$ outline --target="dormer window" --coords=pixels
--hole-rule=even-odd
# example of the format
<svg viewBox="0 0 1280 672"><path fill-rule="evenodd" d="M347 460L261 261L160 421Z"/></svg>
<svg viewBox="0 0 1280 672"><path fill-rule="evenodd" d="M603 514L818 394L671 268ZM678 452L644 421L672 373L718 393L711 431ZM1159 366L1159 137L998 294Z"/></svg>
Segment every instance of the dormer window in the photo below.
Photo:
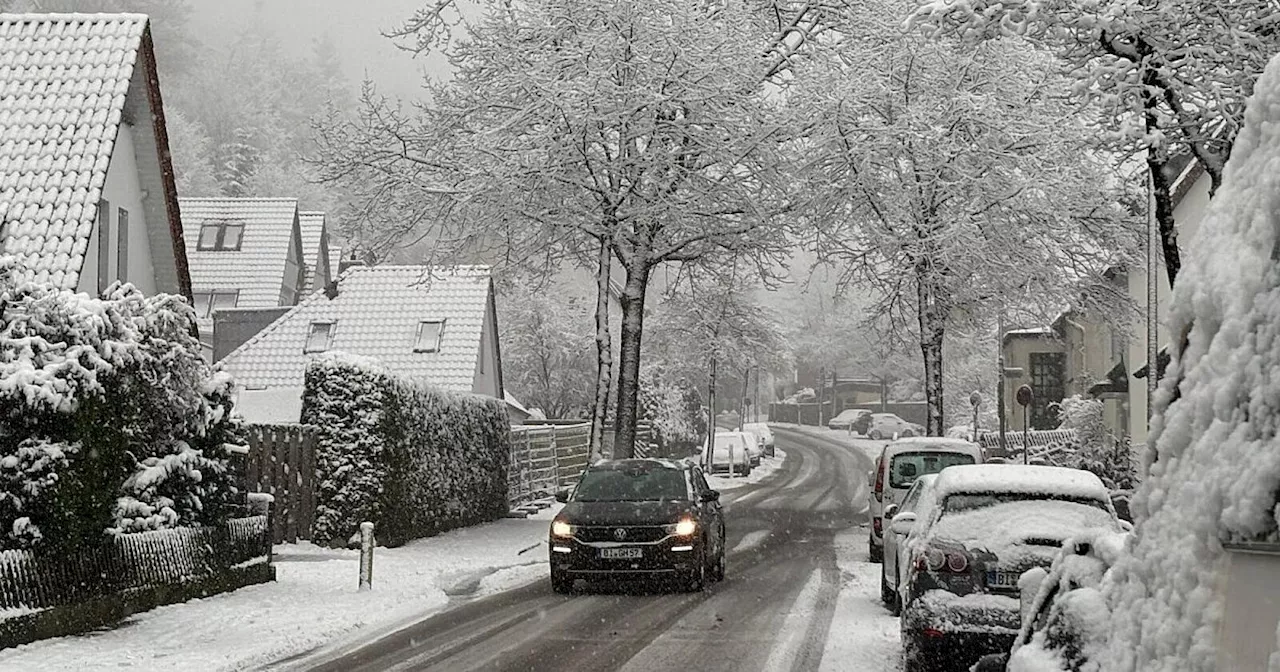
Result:
<svg viewBox="0 0 1280 672"><path fill-rule="evenodd" d="M234 291L193 292L193 306L199 318L211 318L216 311L226 309L235 308L238 302L238 290Z"/></svg>
<svg viewBox="0 0 1280 672"><path fill-rule="evenodd" d="M435 320L433 321L421 321L418 325L414 349L414 353L423 353L438 352L440 348L440 344L445 323L444 320Z"/></svg>
<svg viewBox="0 0 1280 672"><path fill-rule="evenodd" d="M336 326L336 322L312 322L304 350L305 353L312 353L323 352L329 350L332 344L333 337Z"/></svg>
<svg viewBox="0 0 1280 672"><path fill-rule="evenodd" d="M244 226L242 222L224 221L211 221L203 224L201 228L198 244L198 250L223 251L240 251Z"/></svg>

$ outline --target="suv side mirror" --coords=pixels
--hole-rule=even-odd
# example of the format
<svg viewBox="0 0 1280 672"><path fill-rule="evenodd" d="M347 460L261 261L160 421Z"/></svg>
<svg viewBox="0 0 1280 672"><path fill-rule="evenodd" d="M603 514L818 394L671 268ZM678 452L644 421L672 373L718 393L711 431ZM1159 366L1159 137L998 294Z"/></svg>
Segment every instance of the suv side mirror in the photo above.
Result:
<svg viewBox="0 0 1280 672"><path fill-rule="evenodd" d="M892 518L890 525L890 530L896 534L907 535L911 532L917 520L917 515L913 512L903 512Z"/></svg>
<svg viewBox="0 0 1280 672"><path fill-rule="evenodd" d="M705 502L718 502L720 498L720 492L717 490L707 490L700 493L700 501Z"/></svg>
<svg viewBox="0 0 1280 672"><path fill-rule="evenodd" d="M562 489L554 494L555 501L562 503L567 503L569 496L569 489Z"/></svg>

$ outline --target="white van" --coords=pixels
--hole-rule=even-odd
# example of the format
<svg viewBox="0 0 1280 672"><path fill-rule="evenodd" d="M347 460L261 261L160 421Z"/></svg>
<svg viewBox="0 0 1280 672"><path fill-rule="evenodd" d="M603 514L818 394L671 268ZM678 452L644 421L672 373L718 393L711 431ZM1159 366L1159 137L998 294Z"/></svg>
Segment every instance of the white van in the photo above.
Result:
<svg viewBox="0 0 1280 672"><path fill-rule="evenodd" d="M869 475L869 484L872 488L869 504L872 523L869 539L869 558L871 562L882 562L884 548L883 527L883 510L890 504L901 505L905 495L919 476L937 473L948 466L968 464L981 464L984 460L982 447L966 440L936 437L912 437L897 440L887 444L875 462L874 469Z"/></svg>
<svg viewBox="0 0 1280 672"><path fill-rule="evenodd" d="M753 434L742 432L716 432L715 437L714 454L708 456L706 442L702 448L702 464L707 465L711 473L725 472L749 475L752 469L753 454L757 449L758 438Z"/></svg>

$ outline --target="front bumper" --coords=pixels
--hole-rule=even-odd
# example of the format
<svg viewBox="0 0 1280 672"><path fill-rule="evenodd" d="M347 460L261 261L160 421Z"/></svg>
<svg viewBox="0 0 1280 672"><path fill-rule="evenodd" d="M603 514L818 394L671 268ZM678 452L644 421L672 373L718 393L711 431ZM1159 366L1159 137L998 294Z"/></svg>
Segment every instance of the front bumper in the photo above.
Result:
<svg viewBox="0 0 1280 672"><path fill-rule="evenodd" d="M985 654L1008 652L1015 641L1021 625L1019 603L1016 598L1002 595L982 594L960 596L941 590L930 590L908 604L901 615L902 638L905 656L923 662L927 670L932 662L945 661L949 669L967 669Z"/></svg>
<svg viewBox="0 0 1280 672"><path fill-rule="evenodd" d="M582 542L574 538L550 538L549 558L551 571L576 579L594 580L608 578L675 578L693 576L701 569L699 565L703 556L703 544L700 538L693 539L670 536L660 541L649 543ZM607 549L639 549L641 557L624 559L604 558L601 552Z"/></svg>

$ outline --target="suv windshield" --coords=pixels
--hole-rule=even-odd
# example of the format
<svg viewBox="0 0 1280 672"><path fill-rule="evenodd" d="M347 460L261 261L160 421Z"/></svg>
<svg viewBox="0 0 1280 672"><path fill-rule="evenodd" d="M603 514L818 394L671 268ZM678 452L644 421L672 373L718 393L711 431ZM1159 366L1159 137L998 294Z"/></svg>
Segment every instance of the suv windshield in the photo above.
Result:
<svg viewBox="0 0 1280 672"><path fill-rule="evenodd" d="M1107 512L1108 508L1105 502L1092 498L1064 496L1045 493L958 493L950 495L944 500L942 508L944 513L954 513L978 509L1005 503L1025 501L1060 501L1074 503L1101 509Z"/></svg>
<svg viewBox="0 0 1280 672"><path fill-rule="evenodd" d="M682 500L690 498L684 472L674 468L654 466L641 466L637 467L592 469L584 473L572 500L580 502Z"/></svg>
<svg viewBox="0 0 1280 672"><path fill-rule="evenodd" d="M908 487L920 476L927 474L935 474L950 466L958 465L975 464L974 456L965 453L929 451L899 453L892 458L890 469L890 485L894 488L901 488Z"/></svg>

